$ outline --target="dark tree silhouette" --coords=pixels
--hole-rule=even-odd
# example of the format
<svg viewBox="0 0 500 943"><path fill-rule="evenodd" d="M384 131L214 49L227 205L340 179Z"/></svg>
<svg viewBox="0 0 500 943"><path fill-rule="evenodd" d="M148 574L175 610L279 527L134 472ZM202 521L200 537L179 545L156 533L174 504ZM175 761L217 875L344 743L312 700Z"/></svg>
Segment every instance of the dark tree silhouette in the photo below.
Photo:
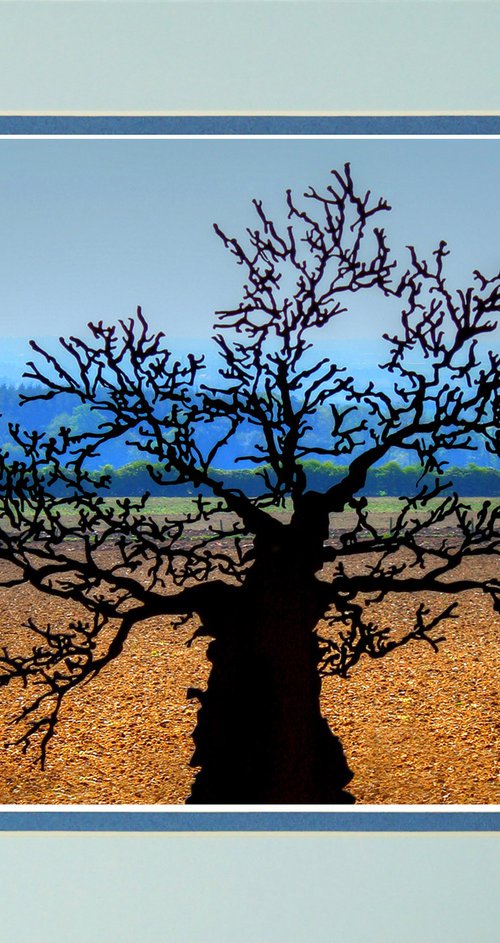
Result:
<svg viewBox="0 0 500 943"><path fill-rule="evenodd" d="M152 616L199 618L197 634L209 637L208 657L212 665L207 690L189 690L200 702L192 764L198 768L190 803L347 803L354 800L345 789L352 776L341 747L319 711L321 675L332 673L345 676L363 655L374 658L414 641L438 647L443 622L454 615L461 592L479 589L499 608L500 582L470 578L465 564L473 557L498 553L498 509L487 502L473 515L445 478L443 454L473 446L478 435L493 454L498 452L499 357L491 352L480 357L478 338L493 331L500 304L500 278L474 273L473 286L452 291L445 276L446 246L442 241L428 262L410 247L406 269L395 264L378 220L391 207L355 192L348 164L321 194L310 188L301 207L287 192L287 222L281 227L268 217L260 201L254 201L258 221L241 242L214 228L245 274L241 304L217 314L214 339L221 361L216 386L204 382L202 358L175 359L161 334L151 333L142 315L116 326L91 325L93 340L60 340L66 356L60 360L31 343L39 357L25 376L40 385L26 400L70 396L99 414L99 425L79 435L63 427L57 437L10 428L24 460L1 459L0 558L12 566L4 587L28 581L41 592L83 605L90 617L64 628L26 623L35 640L29 653L2 652L0 681L23 680L35 693L19 718L25 723L17 744L37 744L43 762L64 695L100 673L119 654L133 626ZM381 372L392 384L358 383L347 368L314 354L317 332L343 315L351 294L381 293L401 311L400 327L393 336L384 335L388 350ZM102 444L123 438L151 459L150 475L167 489L187 483L198 496L184 519L161 517L150 511L148 497L110 501L105 478L88 470ZM389 532L376 530L363 491L368 471L394 448L408 450L434 482L405 497ZM231 440L246 442L240 461L257 465L262 494L255 499L222 483L215 470L219 453ZM303 464L308 457L348 457L348 472L323 494L310 490ZM377 622L377 605L391 595L414 606L411 628ZM318 441L312 419L325 404L331 410L331 435ZM209 449L201 451L199 431L208 422L217 433ZM346 508L355 516L355 526L339 528L335 521ZM437 539L432 528L447 519L450 537Z"/></svg>

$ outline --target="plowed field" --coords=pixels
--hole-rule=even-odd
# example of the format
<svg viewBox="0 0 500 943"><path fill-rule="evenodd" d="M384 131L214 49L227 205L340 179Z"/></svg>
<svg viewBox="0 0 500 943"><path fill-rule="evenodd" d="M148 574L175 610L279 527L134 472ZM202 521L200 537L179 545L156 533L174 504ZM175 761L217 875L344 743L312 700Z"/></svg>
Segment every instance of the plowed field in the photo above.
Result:
<svg viewBox="0 0 500 943"><path fill-rule="evenodd" d="M323 685L323 712L340 739L355 775L350 787L359 803L500 803L498 614L495 618L489 600L476 592L464 595L458 620L444 624L445 639L437 655L424 643L411 643L378 661L361 660L348 680L326 678ZM143 803L184 804L193 773L189 765L198 702L185 700L188 686L203 686L207 677L206 642L198 639L190 649L185 646L196 624L175 629L162 619L152 619L135 629L119 659L108 666L97 680L70 695L63 706L56 734L49 747L45 771L40 770L34 754L23 755L18 747L0 748L0 803ZM21 626L29 614L40 623L72 619L76 614L70 603L43 597L25 585L0 592L0 644L18 648L27 632ZM0 744L20 734L9 722L22 705L24 694L21 685L0 689ZM412 601L385 602L386 623L402 621ZM480 561L468 565L468 574L480 575Z"/></svg>

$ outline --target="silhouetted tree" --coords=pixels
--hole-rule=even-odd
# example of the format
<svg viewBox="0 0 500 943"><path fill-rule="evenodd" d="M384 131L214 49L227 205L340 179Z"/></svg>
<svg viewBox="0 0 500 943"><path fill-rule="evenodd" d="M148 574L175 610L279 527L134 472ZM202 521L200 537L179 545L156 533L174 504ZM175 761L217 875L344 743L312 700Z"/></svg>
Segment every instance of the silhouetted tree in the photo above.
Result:
<svg viewBox="0 0 500 943"><path fill-rule="evenodd" d="M245 281L241 303L217 314L214 341L221 355L217 384L204 383L203 358L175 359L161 334L151 333L142 315L116 326L90 325L94 340L60 340L70 366L31 343L41 360L30 364L26 376L40 386L24 400L66 396L97 414L100 422L85 432L62 428L56 436L10 428L24 461L1 457L1 558L12 566L3 586L28 581L41 592L82 604L90 617L63 628L27 621L35 642L29 654L2 653L3 684L17 678L40 685L21 714L26 726L18 744L37 742L43 759L65 694L100 673L120 652L133 627L150 616L199 617L197 634L211 638L207 653L212 667L207 689L187 692L200 701L192 764L199 768L189 801L213 803L352 802L345 788L352 777L341 747L320 713L320 677L331 672L345 676L364 655L374 658L414 641L438 647L442 623L454 615L459 593L478 588L499 608L499 581L472 579L463 565L474 556L496 554L498 509L487 502L473 515L446 482L441 455L473 446L477 435L491 452L498 452L499 358L491 352L479 358L478 338L491 332L500 306L500 278L474 273L473 287L452 291L445 276L446 245L442 241L428 262L410 247L407 268L397 268L377 219L390 209L386 201L355 193L348 164L321 194L310 188L301 207L287 192L287 222L280 227L256 200L257 225L240 241L214 228L243 270ZM360 385L347 368L315 354L314 338L343 314L350 295L381 293L402 312L398 331L385 337L388 352L380 373L391 378L390 394L374 380ZM146 493L141 500L106 500L107 478L91 476L87 466L112 439L125 440L150 458L149 474L167 489L184 482L211 494L212 500L199 496L183 520L153 515ZM390 531L377 532L363 493L368 472L395 448L409 451L429 479L404 499ZM254 498L222 482L212 468L227 442L239 439L252 444L239 459L258 466L262 493ZM347 462L345 475L322 493L309 489L303 462L323 455ZM414 607L411 628L377 623L377 605L391 594ZM317 441L310 420L327 403L331 412L330 437ZM211 447L202 452L196 433L206 422L219 432ZM434 525L447 520L454 530L447 539L433 537ZM356 518L351 528L335 523L347 508ZM427 594L446 600L434 610Z"/></svg>

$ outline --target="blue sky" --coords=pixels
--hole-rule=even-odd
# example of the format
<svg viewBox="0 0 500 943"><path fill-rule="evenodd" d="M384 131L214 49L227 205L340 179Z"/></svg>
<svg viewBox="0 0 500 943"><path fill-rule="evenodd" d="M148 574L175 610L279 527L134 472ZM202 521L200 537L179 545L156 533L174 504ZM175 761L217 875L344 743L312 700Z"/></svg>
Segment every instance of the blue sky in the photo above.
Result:
<svg viewBox="0 0 500 943"><path fill-rule="evenodd" d="M282 214L284 190L290 186L298 195L311 183L320 188L328 182L330 169L350 160L357 185L389 199L394 211L383 218L392 243L398 248L412 241L421 253L429 252L444 237L454 253L449 272L458 285L468 281L468 274L477 266L488 275L498 271L500 201L498 140L381 140L194 140L121 140L36 139L0 140L0 336L6 338L81 333L89 320L128 317L140 303L151 324L177 338L206 338L210 333L214 309L239 302L241 273L211 229L214 220L236 236L254 222L250 199L259 196L276 215ZM387 312L380 299L366 297L354 316L340 324L340 337L376 337ZM15 347L4 343L3 360L15 354Z"/></svg>
<svg viewBox="0 0 500 943"><path fill-rule="evenodd" d="M498 834L382 833L298 833L84 834L4 833L0 835L0 905L4 938L11 943L252 943L312 943L319 940L352 943L496 943L500 914L497 884Z"/></svg>

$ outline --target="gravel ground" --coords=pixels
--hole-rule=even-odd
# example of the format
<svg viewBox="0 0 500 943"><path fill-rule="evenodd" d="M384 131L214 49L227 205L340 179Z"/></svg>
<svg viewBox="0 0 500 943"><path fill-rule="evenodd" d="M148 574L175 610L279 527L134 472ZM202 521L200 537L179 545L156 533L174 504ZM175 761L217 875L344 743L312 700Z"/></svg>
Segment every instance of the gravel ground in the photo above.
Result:
<svg viewBox="0 0 500 943"><path fill-rule="evenodd" d="M322 707L334 732L339 735L354 775L350 788L359 803L427 803L452 804L500 803L499 734L499 622L487 599L477 593L464 596L458 621L446 623L446 639L437 655L423 643L412 643L378 661L361 660L348 680L328 677L323 683ZM30 751L25 757L17 747L0 750L0 803L152 803L183 804L188 796L193 772L189 766L197 703L185 700L188 686L203 686L207 677L206 642L198 639L189 650L185 644L195 627L194 623L175 629L162 619L152 619L135 629L121 657L90 685L74 692L64 704L55 738L49 746L46 769L41 771ZM28 586L0 592L1 643L18 647L22 631L20 624L28 614L42 622L75 616L70 604L39 596ZM7 722L23 702L23 688L11 686L0 691L0 744L13 737L13 728ZM387 622L404 619L412 606L400 598L397 603L386 602L384 615Z"/></svg>

